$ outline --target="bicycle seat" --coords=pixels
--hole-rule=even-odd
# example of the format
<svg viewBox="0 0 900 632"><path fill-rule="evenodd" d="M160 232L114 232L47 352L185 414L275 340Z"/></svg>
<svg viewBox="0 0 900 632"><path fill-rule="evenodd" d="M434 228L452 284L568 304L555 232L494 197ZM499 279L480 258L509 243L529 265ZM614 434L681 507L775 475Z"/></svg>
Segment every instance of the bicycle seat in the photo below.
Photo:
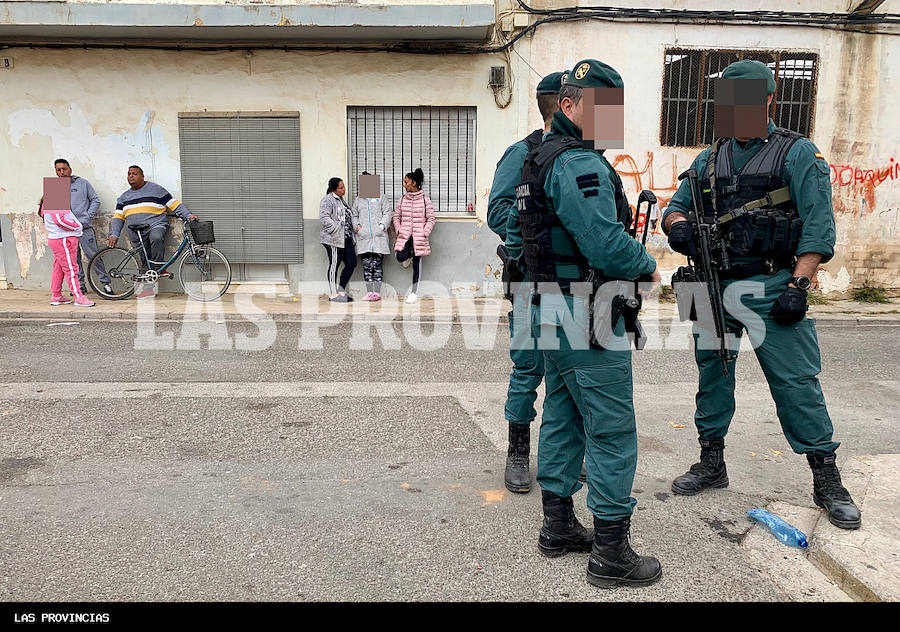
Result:
<svg viewBox="0 0 900 632"><path fill-rule="evenodd" d="M141 224L137 225L129 226L130 229L136 231L142 231L148 228L149 228L149 224Z"/></svg>

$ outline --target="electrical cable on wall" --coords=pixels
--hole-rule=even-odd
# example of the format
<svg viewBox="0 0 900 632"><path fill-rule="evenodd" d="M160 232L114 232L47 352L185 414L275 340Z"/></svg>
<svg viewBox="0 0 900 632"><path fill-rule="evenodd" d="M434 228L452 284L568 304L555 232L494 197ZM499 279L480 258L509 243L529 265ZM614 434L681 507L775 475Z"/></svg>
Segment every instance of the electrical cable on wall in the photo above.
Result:
<svg viewBox="0 0 900 632"><path fill-rule="evenodd" d="M138 49L181 51L245 51L251 49L270 49L290 51L352 52L381 52L426 55L503 53L520 39L545 24L562 21L585 20L669 23L700 23L704 24L749 23L761 26L804 26L846 30L851 27L900 24L900 14L890 13L867 14L769 11L708 11L668 9L633 9L614 7L572 7L542 10L532 8L522 0L516 0L523 11L536 16L544 16L522 30L509 40L498 46L453 46L443 47L430 44L414 48L408 42L391 46L332 46L297 44L214 44L199 46L187 46L178 44L90 43L86 42L74 44L48 42L18 45L33 48ZM854 31L864 34L898 35L900 32L886 31ZM17 44L4 44L1 48L17 47Z"/></svg>

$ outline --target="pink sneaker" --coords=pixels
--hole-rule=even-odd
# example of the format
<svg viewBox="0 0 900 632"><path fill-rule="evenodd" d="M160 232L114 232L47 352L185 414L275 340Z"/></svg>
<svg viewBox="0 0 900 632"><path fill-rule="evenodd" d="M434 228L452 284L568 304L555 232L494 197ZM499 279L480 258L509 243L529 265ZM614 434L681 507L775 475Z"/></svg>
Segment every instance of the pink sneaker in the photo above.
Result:
<svg viewBox="0 0 900 632"><path fill-rule="evenodd" d="M374 300L373 297L373 293L371 292L367 292L366 296L360 300L366 301L370 301Z"/></svg>
<svg viewBox="0 0 900 632"><path fill-rule="evenodd" d="M138 299L142 299L151 298L155 297L155 293L152 288L148 288L143 290L135 296Z"/></svg>
<svg viewBox="0 0 900 632"><path fill-rule="evenodd" d="M372 294L372 301L380 301L381 299L380 293L374 292Z"/></svg>
<svg viewBox="0 0 900 632"><path fill-rule="evenodd" d="M65 298L61 296L56 297L52 297L50 304L52 306L56 306L74 303L71 299Z"/></svg>
<svg viewBox="0 0 900 632"><path fill-rule="evenodd" d="M96 304L89 299L88 299L82 295L74 300L74 305L81 307L92 307Z"/></svg>

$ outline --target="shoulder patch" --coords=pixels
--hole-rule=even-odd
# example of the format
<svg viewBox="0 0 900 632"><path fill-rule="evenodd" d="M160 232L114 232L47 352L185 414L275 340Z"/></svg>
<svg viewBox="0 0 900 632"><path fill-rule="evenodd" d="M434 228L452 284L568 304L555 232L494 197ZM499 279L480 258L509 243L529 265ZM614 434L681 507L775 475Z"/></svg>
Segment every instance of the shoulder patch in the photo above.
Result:
<svg viewBox="0 0 900 632"><path fill-rule="evenodd" d="M584 174L576 177L576 182L579 189L584 189L599 186L599 173L590 173L588 174Z"/></svg>
<svg viewBox="0 0 900 632"><path fill-rule="evenodd" d="M592 197L600 195L599 194L598 189L595 188L584 191L583 194L584 198L588 198Z"/></svg>

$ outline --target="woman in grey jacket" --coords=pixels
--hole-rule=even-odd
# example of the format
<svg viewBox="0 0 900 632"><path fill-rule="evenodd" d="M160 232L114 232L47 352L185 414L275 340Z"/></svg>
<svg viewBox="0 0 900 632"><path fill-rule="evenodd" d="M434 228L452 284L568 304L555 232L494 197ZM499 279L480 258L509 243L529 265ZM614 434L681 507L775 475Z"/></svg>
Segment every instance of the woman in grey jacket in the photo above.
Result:
<svg viewBox="0 0 900 632"><path fill-rule="evenodd" d="M383 277L382 257L391 252L390 241L387 230L393 216L393 208L384 195L379 198L369 198L357 197L354 202L351 213L353 225L356 231L356 250L362 260L364 278L367 290L366 301L377 301L381 298L380 294ZM361 175L371 175L365 172Z"/></svg>
<svg viewBox="0 0 900 632"><path fill-rule="evenodd" d="M329 264L327 273L330 293L330 300L334 302L349 302L353 300L346 292L346 286L356 266L355 236L350 208L343 199L345 185L341 179L336 177L329 180L326 194L320 203L320 221L322 226L320 232L320 241L327 251ZM339 284L337 280L337 270L340 263L344 265Z"/></svg>

